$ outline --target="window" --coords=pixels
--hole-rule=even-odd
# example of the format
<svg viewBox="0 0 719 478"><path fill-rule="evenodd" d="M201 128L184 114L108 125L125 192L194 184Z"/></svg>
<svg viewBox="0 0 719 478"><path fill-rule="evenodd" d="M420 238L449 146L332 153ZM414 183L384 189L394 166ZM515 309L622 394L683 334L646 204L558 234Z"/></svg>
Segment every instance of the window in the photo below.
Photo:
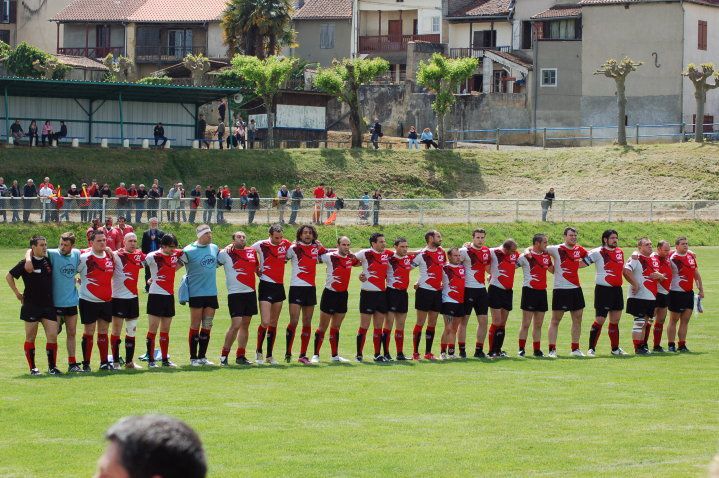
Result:
<svg viewBox="0 0 719 478"><path fill-rule="evenodd" d="M577 40L581 39L581 20L569 19L557 20L545 22L543 28L543 39L558 40Z"/></svg>
<svg viewBox="0 0 719 478"><path fill-rule="evenodd" d="M532 49L532 25L530 21L522 21L522 30L521 49Z"/></svg>
<svg viewBox="0 0 719 478"><path fill-rule="evenodd" d="M707 29L707 21L699 20L698 23L698 49L707 51L707 40L708 36Z"/></svg>
<svg viewBox="0 0 719 478"><path fill-rule="evenodd" d="M177 30L168 30L168 55L173 56L178 59L183 58L188 54L192 52L193 40L193 31L190 29L181 29Z"/></svg>
<svg viewBox="0 0 719 478"><path fill-rule="evenodd" d="M334 49L335 37L335 23L325 23L321 24L320 31L320 48L325 49Z"/></svg>
<svg viewBox="0 0 719 478"><path fill-rule="evenodd" d="M478 49L492 47L496 47L497 30L481 30L473 32L473 48Z"/></svg>
<svg viewBox="0 0 719 478"><path fill-rule="evenodd" d="M0 30L0 41L1 41L7 44L10 44L10 31L8 30Z"/></svg>
<svg viewBox="0 0 719 478"><path fill-rule="evenodd" d="M557 87L557 68L552 69L541 69L541 87Z"/></svg>
<svg viewBox="0 0 719 478"><path fill-rule="evenodd" d="M432 18L432 33L439 33L440 31L440 17L436 16Z"/></svg>
<svg viewBox="0 0 719 478"><path fill-rule="evenodd" d="M17 0L0 0L0 23L16 23Z"/></svg>

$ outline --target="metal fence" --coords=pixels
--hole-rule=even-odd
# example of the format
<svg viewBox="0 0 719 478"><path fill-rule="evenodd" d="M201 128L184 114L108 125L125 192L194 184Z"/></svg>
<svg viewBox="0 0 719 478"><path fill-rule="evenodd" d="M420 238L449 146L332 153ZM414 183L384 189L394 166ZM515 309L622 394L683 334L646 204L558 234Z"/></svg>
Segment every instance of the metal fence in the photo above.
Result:
<svg viewBox="0 0 719 478"><path fill-rule="evenodd" d="M229 201L219 200L213 204L202 198L199 205L192 199L173 200L168 198L123 201L116 198L66 199L60 208L56 202L35 198L0 198L0 219L9 222L77 222L88 223L95 218L102 220L124 216L130 224L147 223L151 217L156 217L162 222L256 224L313 222L318 217L323 223L336 214L333 222L338 225L373 224L492 223L542 220L542 199L452 199L430 198L404 199L384 199L377 203L372 200L344 199L344 208L338 209L335 201L307 199L297 203L277 204L276 198L262 198L257 209L236 197ZM612 221L719 220L719 201L700 200L565 200L555 200L547 212L547 220L561 222Z"/></svg>

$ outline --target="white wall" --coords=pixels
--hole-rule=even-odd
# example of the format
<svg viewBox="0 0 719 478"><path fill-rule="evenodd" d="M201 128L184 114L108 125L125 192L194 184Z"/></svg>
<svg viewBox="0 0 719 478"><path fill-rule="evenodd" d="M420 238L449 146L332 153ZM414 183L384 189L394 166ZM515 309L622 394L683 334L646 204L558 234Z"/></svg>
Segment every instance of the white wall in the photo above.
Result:
<svg viewBox="0 0 719 478"><path fill-rule="evenodd" d="M687 3L683 5L685 10L684 26L685 32L683 68L690 63L699 64L708 62L719 63L719 8ZM691 123L696 110L696 104L693 84L687 79L683 79L683 121ZM719 122L719 89L708 92L705 107L705 114L715 116L715 122ZM698 20L703 20L707 22L707 50L698 50Z"/></svg>
<svg viewBox="0 0 719 478"><path fill-rule="evenodd" d="M449 23L449 39L448 43L450 48L468 48L471 46L470 35L470 23ZM498 21L494 23L494 28L497 32L497 46L511 46L512 29L511 24L506 21ZM472 32L483 30L492 30L492 22L478 22L472 24L471 28Z"/></svg>
<svg viewBox="0 0 719 478"><path fill-rule="evenodd" d="M209 24L208 29L208 58L227 58L228 54L227 47L224 42L224 36L219 22L214 22Z"/></svg>
<svg viewBox="0 0 719 478"><path fill-rule="evenodd" d="M358 7L360 11L374 11L381 10L385 11L406 10L429 9L433 9L438 11L441 13L442 0L413 0L405 2L398 2L395 0L358 0Z"/></svg>
<svg viewBox="0 0 719 478"><path fill-rule="evenodd" d="M57 25L48 21L73 0L49 0L45 2L29 2L31 9L24 8L22 0L17 2L17 43L24 41L48 52L56 52L57 40ZM60 30L60 38L62 42L63 28L61 25ZM40 7L37 11L33 11L38 7L38 3Z"/></svg>
<svg viewBox="0 0 719 478"><path fill-rule="evenodd" d="M565 3L557 0L516 0L512 26L512 45L514 49L519 49L521 45L522 29L522 21L528 20L534 15L542 12L548 9L558 3Z"/></svg>

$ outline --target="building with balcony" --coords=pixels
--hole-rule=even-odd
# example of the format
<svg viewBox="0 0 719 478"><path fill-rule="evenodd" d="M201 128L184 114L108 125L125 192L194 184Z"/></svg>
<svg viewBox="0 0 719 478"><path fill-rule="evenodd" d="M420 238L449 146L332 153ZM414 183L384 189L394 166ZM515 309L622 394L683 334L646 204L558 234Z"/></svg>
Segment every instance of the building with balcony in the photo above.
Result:
<svg viewBox="0 0 719 478"><path fill-rule="evenodd" d="M228 61L228 54L220 24L220 18L226 6L225 0L206 0L202 2L193 2L185 0L125 0L121 2L114 0L75 0L51 18L58 26L56 52L61 54L101 59L109 54L126 56L136 64L136 77L141 78L156 71L181 62L188 53L205 55L212 60Z"/></svg>
<svg viewBox="0 0 719 478"><path fill-rule="evenodd" d="M297 4L293 19L293 27L297 33L296 38L297 46L287 49L286 54L303 59L309 63L313 63L325 67L330 65L334 59L350 58L352 51L352 22L353 0L300 0Z"/></svg>

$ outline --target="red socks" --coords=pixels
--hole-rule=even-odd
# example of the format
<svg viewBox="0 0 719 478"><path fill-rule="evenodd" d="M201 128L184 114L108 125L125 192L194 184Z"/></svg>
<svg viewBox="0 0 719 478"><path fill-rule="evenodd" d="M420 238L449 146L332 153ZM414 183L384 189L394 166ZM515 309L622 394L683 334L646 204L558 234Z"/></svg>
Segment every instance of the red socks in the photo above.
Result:
<svg viewBox="0 0 719 478"><path fill-rule="evenodd" d="M256 349L258 353L262 353L264 340L266 335L267 330L268 329L261 325L259 325L257 331L258 331L257 340L257 345Z"/></svg>
<svg viewBox="0 0 719 478"><path fill-rule="evenodd" d="M488 334L489 350L491 351L493 350L494 336L497 328L494 324L490 324Z"/></svg>
<svg viewBox="0 0 719 478"><path fill-rule="evenodd" d="M533 344L533 350L535 351L539 351L541 349L541 345L540 341L534 341Z"/></svg>
<svg viewBox="0 0 719 478"><path fill-rule="evenodd" d="M572 342L571 345L571 350L572 352L579 349L580 348L579 343Z"/></svg>
<svg viewBox="0 0 719 478"><path fill-rule="evenodd" d="M169 338L169 334L164 332L160 332L159 344L161 349L162 359L164 361L168 360Z"/></svg>
<svg viewBox="0 0 719 478"><path fill-rule="evenodd" d="M403 353L404 330L401 330L395 329L394 337L395 341L396 349L397 353Z"/></svg>
<svg viewBox="0 0 719 478"><path fill-rule="evenodd" d="M608 328L608 333L612 350L616 350L619 346L619 328L618 324L609 323Z"/></svg>
<svg viewBox="0 0 719 478"><path fill-rule="evenodd" d="M97 343L99 351L101 363L108 363L108 334L102 334L98 333L98 338Z"/></svg>
<svg viewBox="0 0 719 478"><path fill-rule="evenodd" d="M306 354L310 340L311 334L311 326L303 326L301 333L301 351L300 356L306 356Z"/></svg>
<svg viewBox="0 0 719 478"><path fill-rule="evenodd" d="M221 350L221 357L227 357L229 354L231 349L223 347Z"/></svg>
<svg viewBox="0 0 719 478"><path fill-rule="evenodd" d="M423 327L422 326L418 324L414 326L413 333L413 352L415 353L419 353L419 346L421 339L422 331Z"/></svg>
<svg viewBox="0 0 719 478"><path fill-rule="evenodd" d="M376 356L381 354L381 346L382 342L381 340L382 334L383 332L381 328L374 328L373 331L373 337L374 355Z"/></svg>
<svg viewBox="0 0 719 478"><path fill-rule="evenodd" d="M525 349L526 343L526 339L519 339L518 341L520 351L521 350Z"/></svg>
<svg viewBox="0 0 719 478"><path fill-rule="evenodd" d="M35 347L34 342L29 342L25 341L24 344L24 353L30 369L36 368L35 361Z"/></svg>
<svg viewBox="0 0 719 478"><path fill-rule="evenodd" d="M315 333L314 351L314 355L319 355L324 338L325 332L320 330L321 329L317 329Z"/></svg>
<svg viewBox="0 0 719 478"><path fill-rule="evenodd" d="M653 333L653 343L654 347L656 347L660 346L663 332L663 323L656 323L654 324Z"/></svg>
<svg viewBox="0 0 719 478"><path fill-rule="evenodd" d="M246 352L245 349L246 348L242 348L238 347L236 351L236 357L244 357Z"/></svg>
<svg viewBox="0 0 719 478"><path fill-rule="evenodd" d="M333 357L338 355L339 330L338 328L330 328L330 335L329 339L331 346L331 353Z"/></svg>

